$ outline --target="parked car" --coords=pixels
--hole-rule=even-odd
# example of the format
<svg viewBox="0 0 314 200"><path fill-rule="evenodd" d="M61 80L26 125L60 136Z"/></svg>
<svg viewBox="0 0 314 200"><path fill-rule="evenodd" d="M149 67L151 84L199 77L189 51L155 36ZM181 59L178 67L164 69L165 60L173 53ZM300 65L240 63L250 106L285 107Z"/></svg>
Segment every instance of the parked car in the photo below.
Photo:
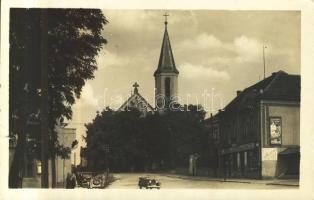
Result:
<svg viewBox="0 0 314 200"><path fill-rule="evenodd" d="M81 187L86 188L90 188L90 183L92 176L92 174L90 173L79 173L78 175L77 182L78 180L78 185Z"/></svg>
<svg viewBox="0 0 314 200"><path fill-rule="evenodd" d="M154 189L152 188L160 189L161 183L155 179L151 179L146 177L139 177L138 185L140 189L144 188L149 189Z"/></svg>
<svg viewBox="0 0 314 200"><path fill-rule="evenodd" d="M90 181L90 188L104 188L105 186L105 175L103 174L98 174L94 176L93 175Z"/></svg>

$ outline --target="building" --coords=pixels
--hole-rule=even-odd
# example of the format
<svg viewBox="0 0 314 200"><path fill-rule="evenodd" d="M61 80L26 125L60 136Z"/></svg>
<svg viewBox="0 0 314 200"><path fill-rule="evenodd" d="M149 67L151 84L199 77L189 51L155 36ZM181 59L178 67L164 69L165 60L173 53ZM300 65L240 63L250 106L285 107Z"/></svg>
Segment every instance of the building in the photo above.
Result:
<svg viewBox="0 0 314 200"><path fill-rule="evenodd" d="M56 166L56 181L58 186L65 187L66 179L66 177L68 173L72 173L72 165L71 160L75 160L74 155L72 152L72 145L73 143L76 139L76 129L74 128L61 128L59 133L58 136L59 144L60 144L67 148L70 148L71 152L70 157L66 158L64 158L60 156L56 156L55 164Z"/></svg>
<svg viewBox="0 0 314 200"><path fill-rule="evenodd" d="M162 111L167 110L171 106L171 102L177 103L178 87L178 78L179 72L176 67L171 47L167 26L168 23L166 18L165 22L165 27L160 56L158 66L154 73L155 81L155 108L153 108L139 92L138 89L139 86L138 83L134 83L133 88L134 86L134 91L131 96L126 102L124 102L118 110L121 111L126 111L132 108L140 110L145 117L149 113L154 113L155 110Z"/></svg>
<svg viewBox="0 0 314 200"><path fill-rule="evenodd" d="M87 157L86 153L87 155L87 148L85 147L81 147L80 150L80 163L79 167L84 169L87 168L88 164Z"/></svg>
<svg viewBox="0 0 314 200"><path fill-rule="evenodd" d="M139 93L138 89L139 85L138 86L137 82L133 84L134 90L132 94L121 106L118 110L121 111L128 111L132 109L136 109L140 111L143 114L140 116L144 117L148 114L154 112L154 108L147 102L143 96Z"/></svg>
<svg viewBox="0 0 314 200"><path fill-rule="evenodd" d="M278 71L267 78L241 91L237 91L237 96L222 110L207 120L212 148L216 150L217 164L219 176L230 177L265 178L298 177L299 173L300 153L300 75L291 75L282 71Z"/></svg>
<svg viewBox="0 0 314 200"><path fill-rule="evenodd" d="M165 28L163 40L161 50L159 61L157 69L154 73L155 81L155 97L156 109L161 110L168 109L171 102L177 101L178 89L178 78L179 72L176 67L172 51L169 37L167 27L168 22L165 19Z"/></svg>
<svg viewBox="0 0 314 200"><path fill-rule="evenodd" d="M22 184L24 188L41 188L41 162L34 157L33 153L28 151L25 155L25 160L23 170L24 168L23 180ZM71 160L73 156L71 152L68 158L63 158L60 156L56 156L55 160L56 178L56 183L58 187L64 187L66 179L67 173L72 173L72 167ZM55 130L58 132L58 136L59 144L68 149L72 150L72 144L76 139L76 129L71 128L67 128L58 126ZM52 186L52 168L51 159L49 159L48 164L49 185Z"/></svg>

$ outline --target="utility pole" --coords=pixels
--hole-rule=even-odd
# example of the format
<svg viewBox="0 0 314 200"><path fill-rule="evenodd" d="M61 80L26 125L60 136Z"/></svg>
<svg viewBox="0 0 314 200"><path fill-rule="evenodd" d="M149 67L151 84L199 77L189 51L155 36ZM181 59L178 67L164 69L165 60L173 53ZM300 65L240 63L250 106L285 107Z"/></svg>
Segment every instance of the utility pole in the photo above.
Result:
<svg viewBox="0 0 314 200"><path fill-rule="evenodd" d="M49 142L48 131L48 82L48 76L47 45L48 26L47 21L47 9L42 9L40 15L40 28L41 32L40 37L40 48L41 56L40 54L41 76L41 164L42 168L41 179L41 188L49 188L48 165L48 146Z"/></svg>
<svg viewBox="0 0 314 200"><path fill-rule="evenodd" d="M264 71L266 71L265 60L265 49L268 47L264 45L263 46L263 60L264 74L264 80L266 76L266 72Z"/></svg>
<svg viewBox="0 0 314 200"><path fill-rule="evenodd" d="M105 144L103 147L105 152L105 157L106 161L105 159L106 165L106 177L108 180L109 174L109 153L110 149L109 148L109 144Z"/></svg>

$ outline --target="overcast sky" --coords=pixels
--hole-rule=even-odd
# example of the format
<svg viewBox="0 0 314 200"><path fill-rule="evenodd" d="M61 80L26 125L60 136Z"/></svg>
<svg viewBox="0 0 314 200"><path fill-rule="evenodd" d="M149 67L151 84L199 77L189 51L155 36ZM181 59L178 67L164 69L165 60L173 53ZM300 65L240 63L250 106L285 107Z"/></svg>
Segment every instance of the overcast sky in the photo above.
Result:
<svg viewBox="0 0 314 200"><path fill-rule="evenodd" d="M234 98L237 90L242 90L263 78L263 45L268 46L265 51L266 63L266 77L277 71L282 70L292 74L300 74L300 12L293 11L177 11L170 10L168 20L168 31L175 61L179 73L179 95L183 103L197 103L204 104L203 91L219 96L219 103L215 107L224 106ZM97 58L98 66L94 79L87 81L83 89L81 97L73 107L73 119L69 126L77 128L79 141L84 133L84 124L91 121L95 116L97 110L101 111L106 106L119 107L128 96L133 89L132 85L136 81L140 84L139 93L154 106L154 80L153 73L157 67L164 30L164 11L160 10L102 10L110 23L104 26L103 35L108 41Z"/></svg>

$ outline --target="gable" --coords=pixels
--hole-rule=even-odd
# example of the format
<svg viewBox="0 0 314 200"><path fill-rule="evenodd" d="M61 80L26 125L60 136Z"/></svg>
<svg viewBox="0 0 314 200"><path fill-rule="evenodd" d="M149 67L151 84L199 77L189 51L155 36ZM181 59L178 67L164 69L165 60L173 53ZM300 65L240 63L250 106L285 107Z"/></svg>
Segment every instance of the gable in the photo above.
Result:
<svg viewBox="0 0 314 200"><path fill-rule="evenodd" d="M134 93L127 101L122 104L122 106L117 110L122 111L129 111L131 109L136 109L140 111L141 112L145 112L143 113L150 112L154 112L154 110L152 106L138 93Z"/></svg>

